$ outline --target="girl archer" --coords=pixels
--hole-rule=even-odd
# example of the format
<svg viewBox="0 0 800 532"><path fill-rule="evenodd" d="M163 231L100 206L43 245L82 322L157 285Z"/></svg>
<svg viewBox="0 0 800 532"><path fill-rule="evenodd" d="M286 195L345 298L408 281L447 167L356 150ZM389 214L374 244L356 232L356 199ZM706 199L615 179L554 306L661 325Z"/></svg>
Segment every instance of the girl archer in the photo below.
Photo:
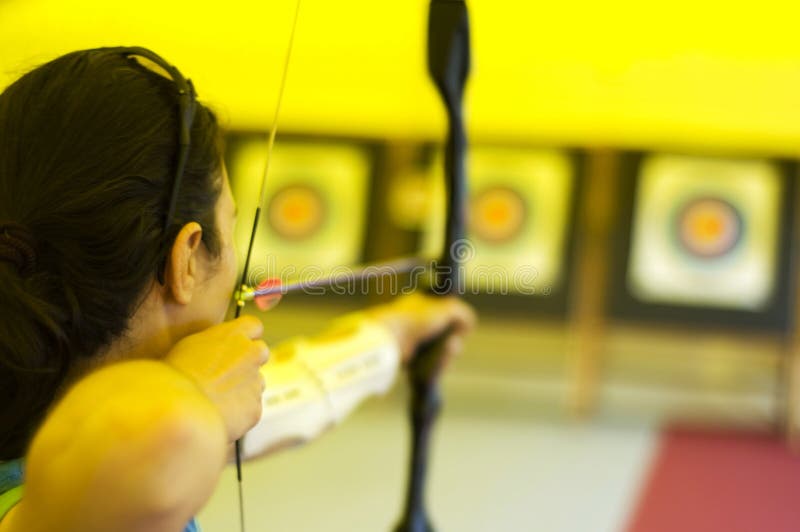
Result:
<svg viewBox="0 0 800 532"><path fill-rule="evenodd" d="M345 319L353 335L366 334L381 347L381 374L363 374L360 381L320 387L313 392L325 405L336 405L313 418L314 430L272 429L262 403L269 350L261 339L262 323L250 316L222 324L238 270L232 238L235 208L223 162L220 128L212 111L196 102L185 163L176 176L181 120L176 112L182 93L174 82L117 48L71 52L24 75L0 94L0 459L0 532L67 531L179 531L196 529L192 517L211 494L232 443L244 436L253 456L266 453L298 435L310 437L348 413L357 400L346 404L336 396L360 399L376 390L370 379L389 381L394 367L410 358L417 345L451 330L448 353L458 352L462 337L474 324L474 313L459 300L411 297ZM297 377L286 377L286 385L304 386L321 368L310 355L303 359L280 357L287 363L297 362Z"/></svg>

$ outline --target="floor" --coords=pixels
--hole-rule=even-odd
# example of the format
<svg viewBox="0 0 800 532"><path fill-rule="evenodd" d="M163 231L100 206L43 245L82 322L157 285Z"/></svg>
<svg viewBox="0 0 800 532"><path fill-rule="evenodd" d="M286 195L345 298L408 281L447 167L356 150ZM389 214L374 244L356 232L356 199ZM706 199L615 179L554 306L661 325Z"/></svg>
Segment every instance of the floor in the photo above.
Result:
<svg viewBox="0 0 800 532"><path fill-rule="evenodd" d="M517 412L497 410L495 415L472 415L472 411L484 412L488 404L472 410L469 396L449 393L449 402L437 429L432 464L429 505L432 518L439 530L466 532L505 531L616 532L622 529L632 510L656 442L655 431L642 425L628 426L612 423L576 424L539 417L525 420ZM346 422L310 445L287 451L246 466L243 472L247 529L251 531L276 532L319 531L327 532L390 531L398 515L404 486L407 430L401 392L389 397L372 401ZM206 532L236 530L238 520L235 477L232 467L227 470L210 502L198 518Z"/></svg>
<svg viewBox="0 0 800 532"><path fill-rule="evenodd" d="M665 419L688 419L703 423L711 421L762 429L771 425L777 407L775 357L743 345L738 347L713 338L705 342L715 348L694 348L695 340L677 350L649 334L620 336L605 363L605 382L598 392L598 408L590 421L571 421L565 407L569 393L568 365L563 353L569 342L565 328L557 324L493 318L486 312L464 355L454 363L444 382L445 410L436 429L429 483L429 510L437 530L447 532L622 532L630 527L632 516L650 518L641 511L643 493L669 493L647 485L663 450L661 429ZM313 443L244 465L245 514L248 532L372 532L392 530L401 509L408 451L405 386L400 382L389 396L370 400L347 421ZM303 303L295 306L290 300L263 316L268 344L293 335L313 333L331 318L355 308ZM197 517L206 532L238 531L238 504L234 470L228 467L209 503ZM638 527L634 532L652 532Z"/></svg>

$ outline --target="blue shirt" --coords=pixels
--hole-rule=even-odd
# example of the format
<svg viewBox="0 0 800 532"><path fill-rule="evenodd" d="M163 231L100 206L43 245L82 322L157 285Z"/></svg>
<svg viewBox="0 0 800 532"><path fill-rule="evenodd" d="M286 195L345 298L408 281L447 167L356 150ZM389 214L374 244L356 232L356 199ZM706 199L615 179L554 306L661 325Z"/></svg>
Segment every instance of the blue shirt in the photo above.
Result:
<svg viewBox="0 0 800 532"><path fill-rule="evenodd" d="M0 463L0 520L22 498L22 492L21 488L24 481L24 463L22 459ZM193 518L185 527L184 532L200 532L200 528Z"/></svg>

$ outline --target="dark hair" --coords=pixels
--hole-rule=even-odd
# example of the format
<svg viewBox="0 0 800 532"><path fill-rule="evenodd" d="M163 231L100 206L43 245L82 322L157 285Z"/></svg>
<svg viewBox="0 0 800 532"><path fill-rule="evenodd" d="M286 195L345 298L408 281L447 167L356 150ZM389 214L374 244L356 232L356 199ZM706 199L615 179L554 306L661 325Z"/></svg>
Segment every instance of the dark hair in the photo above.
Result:
<svg viewBox="0 0 800 532"><path fill-rule="evenodd" d="M191 133L191 149L178 195L177 209L170 227L164 228L178 150L178 95L174 82L109 48L69 53L26 74L0 94L0 220L24 225L36 239L36 269L24 276L9 262L0 261L0 461L21 456L74 363L83 357L92 357L122 333L152 283L182 225L195 220L203 227L203 243L215 257L221 252L214 207L221 191L221 135L214 113L198 103Z"/></svg>

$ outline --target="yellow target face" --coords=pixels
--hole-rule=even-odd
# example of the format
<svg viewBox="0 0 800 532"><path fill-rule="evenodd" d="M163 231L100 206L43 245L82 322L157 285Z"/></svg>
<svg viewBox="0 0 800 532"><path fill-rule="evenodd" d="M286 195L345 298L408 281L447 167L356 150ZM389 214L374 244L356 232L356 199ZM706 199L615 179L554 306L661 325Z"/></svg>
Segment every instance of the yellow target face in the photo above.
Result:
<svg viewBox="0 0 800 532"><path fill-rule="evenodd" d="M503 243L514 239L520 232L524 226L527 215L525 202L515 190L503 187L491 187L477 194L472 200L470 221L473 234L485 241L493 243Z"/></svg>
<svg viewBox="0 0 800 532"><path fill-rule="evenodd" d="M683 249L696 257L709 259L724 256L736 248L741 239L742 231L742 225L741 216L733 205L728 202L718 198L699 198L688 202L679 212L677 222L678 241Z"/></svg>
<svg viewBox="0 0 800 532"><path fill-rule="evenodd" d="M311 237L322 227L325 217L325 204L318 191L310 187L301 185L292 185L277 191L269 203L268 212L268 220L275 233L288 240L301 240Z"/></svg>

